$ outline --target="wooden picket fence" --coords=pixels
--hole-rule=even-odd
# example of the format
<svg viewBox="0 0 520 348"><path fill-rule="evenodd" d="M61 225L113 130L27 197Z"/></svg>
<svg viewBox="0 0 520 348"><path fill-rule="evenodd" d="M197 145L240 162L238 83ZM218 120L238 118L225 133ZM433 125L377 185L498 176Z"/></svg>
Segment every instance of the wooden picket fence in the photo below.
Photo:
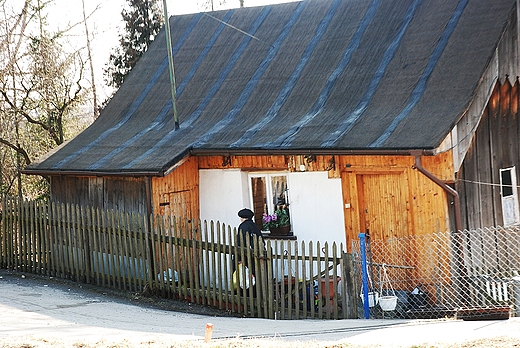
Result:
<svg viewBox="0 0 520 348"><path fill-rule="evenodd" d="M252 246L249 237L236 244L236 229L214 222L204 223L161 216L147 218L141 215L61 204L46 204L3 197L0 209L0 267L25 272L68 279L124 291L138 292L215 307L245 316L273 319L338 318L357 318L356 296L347 292L355 288L351 255L344 252L343 245L252 238Z"/></svg>

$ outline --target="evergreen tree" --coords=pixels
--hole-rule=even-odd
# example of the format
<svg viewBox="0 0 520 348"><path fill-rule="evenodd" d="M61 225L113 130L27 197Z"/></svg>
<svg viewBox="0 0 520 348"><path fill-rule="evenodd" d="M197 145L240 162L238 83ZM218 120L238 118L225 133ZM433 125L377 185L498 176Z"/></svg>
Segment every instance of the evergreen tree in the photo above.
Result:
<svg viewBox="0 0 520 348"><path fill-rule="evenodd" d="M129 9L122 10L121 14L125 23L125 30L120 36L119 41L120 45L116 47L110 55L107 67L104 71L107 84L116 88L120 87L128 74L135 65L154 39L163 24L163 14L160 0L128 0Z"/></svg>

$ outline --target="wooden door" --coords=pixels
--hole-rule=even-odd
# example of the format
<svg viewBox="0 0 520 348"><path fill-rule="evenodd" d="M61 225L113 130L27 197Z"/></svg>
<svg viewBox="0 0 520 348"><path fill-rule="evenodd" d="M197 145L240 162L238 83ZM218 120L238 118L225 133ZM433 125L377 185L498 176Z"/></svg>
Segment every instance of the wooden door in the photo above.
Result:
<svg viewBox="0 0 520 348"><path fill-rule="evenodd" d="M175 216L182 219L186 218L191 219L196 218L192 210L194 203L197 203L194 196L197 193L187 190L182 191L165 193L163 196L164 197L161 203L159 203L159 210L157 213L160 215L170 215Z"/></svg>
<svg viewBox="0 0 520 348"><path fill-rule="evenodd" d="M369 173L359 173L347 172L342 174L345 211L345 219L347 234L347 243L358 239L358 233L369 231L372 239L385 240L389 238L406 236L410 235L408 194L409 190L406 176L402 170L393 172Z"/></svg>
<svg viewBox="0 0 520 348"><path fill-rule="evenodd" d="M407 206L406 202L407 188L400 185L400 178L401 174L364 174L356 176L357 182L360 212L359 217L361 231L369 231L371 238L383 240L393 237L397 237L408 235L407 226L408 228Z"/></svg>

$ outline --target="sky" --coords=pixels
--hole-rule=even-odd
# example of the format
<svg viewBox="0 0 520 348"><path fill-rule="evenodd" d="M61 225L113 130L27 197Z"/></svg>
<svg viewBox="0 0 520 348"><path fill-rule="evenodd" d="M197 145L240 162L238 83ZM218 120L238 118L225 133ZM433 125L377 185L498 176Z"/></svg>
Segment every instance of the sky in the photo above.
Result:
<svg viewBox="0 0 520 348"><path fill-rule="evenodd" d="M94 75L96 82L96 88L99 100L104 101L111 95L112 89L105 85L103 78L103 70L108 61L111 49L118 44L118 35L123 25L121 17L121 12L128 0L85 0L85 11L87 15L91 14L87 21L89 32L91 39L92 59L94 67ZM83 19L82 0L53 0L48 7L47 22L51 30L59 30L79 22ZM168 14L170 15L202 12L201 0L167 0L167 6ZM68 33L68 40L72 46L81 47L86 46L85 28L82 24L75 27L74 31ZM244 6L249 7L288 2L297 0L244 0ZM218 10L239 7L239 0L226 0L226 5L218 6L219 0L214 0L214 9Z"/></svg>

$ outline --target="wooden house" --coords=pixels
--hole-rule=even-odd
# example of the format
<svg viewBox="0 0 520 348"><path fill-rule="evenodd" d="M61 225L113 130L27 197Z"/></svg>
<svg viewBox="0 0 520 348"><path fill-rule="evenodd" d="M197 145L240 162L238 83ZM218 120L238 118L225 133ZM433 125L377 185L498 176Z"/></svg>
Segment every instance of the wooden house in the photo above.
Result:
<svg viewBox="0 0 520 348"><path fill-rule="evenodd" d="M513 0L308 0L283 4L170 17L178 122L174 118L165 30L161 32L96 121L89 128L41 160L26 167L24 173L49 177L52 200L153 214L171 214L238 225L237 211L245 206L255 210L258 225L263 213L272 213L280 198L288 204L294 239L345 242L348 248L359 232L370 230L372 238L378 239L519 222L516 179L520 162L518 109L519 99L518 4Z"/></svg>

